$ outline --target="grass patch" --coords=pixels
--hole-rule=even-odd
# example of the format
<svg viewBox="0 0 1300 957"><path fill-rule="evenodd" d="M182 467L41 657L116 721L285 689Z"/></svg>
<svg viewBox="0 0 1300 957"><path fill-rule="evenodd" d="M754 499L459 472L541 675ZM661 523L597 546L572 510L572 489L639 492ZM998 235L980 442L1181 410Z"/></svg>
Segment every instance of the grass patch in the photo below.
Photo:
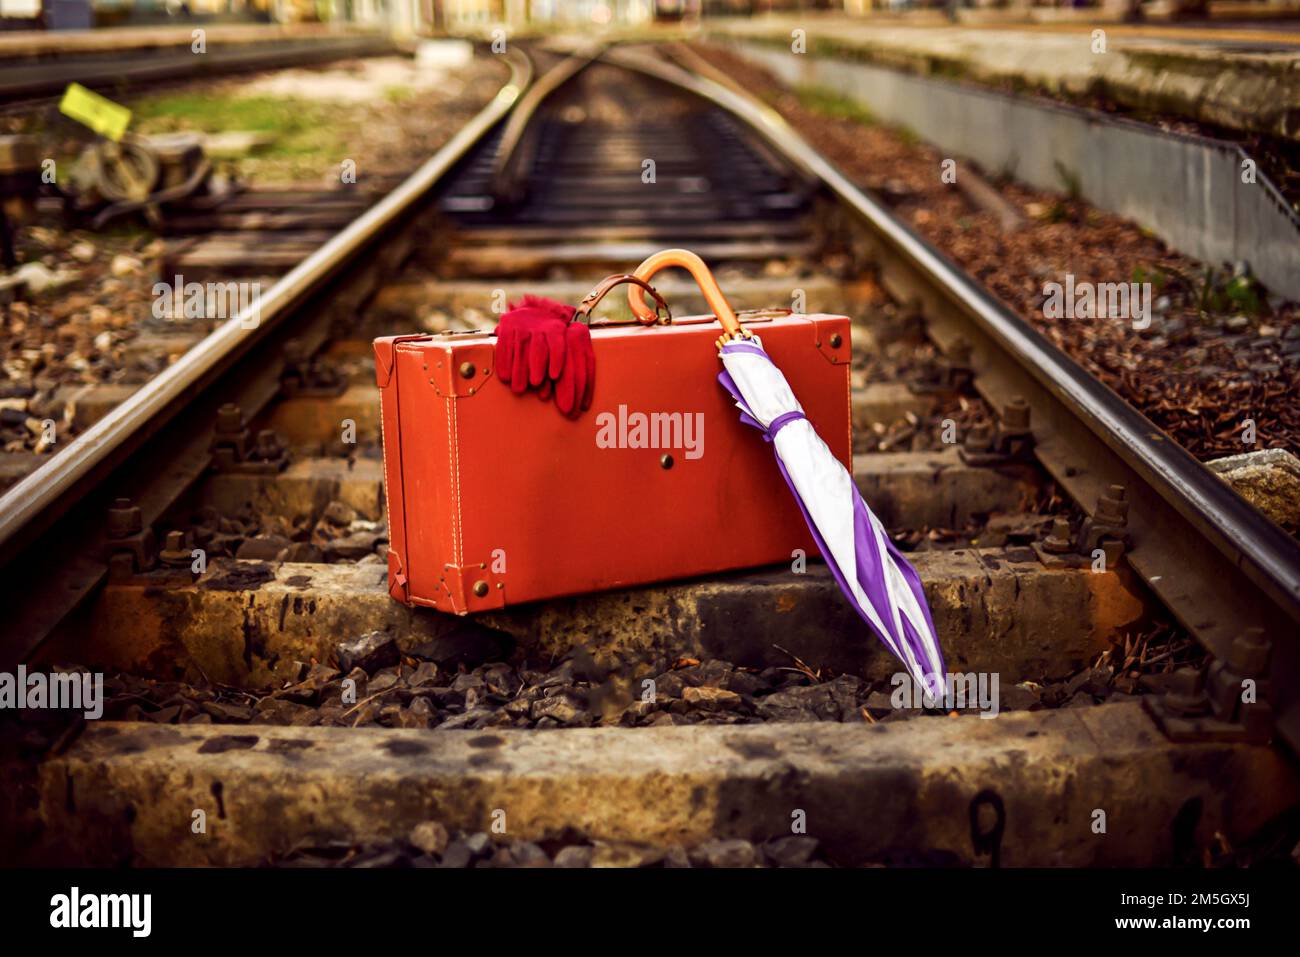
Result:
<svg viewBox="0 0 1300 957"><path fill-rule="evenodd" d="M822 115L837 119L845 119L864 125L874 125L877 121L873 114L859 103L846 97L838 95L817 87L801 86L794 91L800 103L804 108Z"/></svg>
<svg viewBox="0 0 1300 957"><path fill-rule="evenodd" d="M208 93L182 93L146 98L133 104L132 131L139 133L252 131L271 135L274 139L251 155L234 161L240 173L265 179L317 178L325 164L336 164L349 153L349 142L355 142L355 123L334 105L322 102L266 96L217 95Z"/></svg>

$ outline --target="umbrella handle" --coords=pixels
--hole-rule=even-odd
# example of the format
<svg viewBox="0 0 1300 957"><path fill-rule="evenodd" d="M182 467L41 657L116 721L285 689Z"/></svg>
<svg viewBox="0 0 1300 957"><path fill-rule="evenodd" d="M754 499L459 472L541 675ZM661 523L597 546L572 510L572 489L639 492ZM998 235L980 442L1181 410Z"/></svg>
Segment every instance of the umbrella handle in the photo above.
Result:
<svg viewBox="0 0 1300 957"><path fill-rule="evenodd" d="M647 281L662 268L674 266L686 269L692 276L700 288L708 304L729 336L742 336L746 334L706 264L697 254L685 249L676 248L663 250L650 256L639 265L633 274L637 280ZM644 323L654 322L656 317L645 301L644 289L638 285L630 285L628 292L629 307L638 320Z"/></svg>

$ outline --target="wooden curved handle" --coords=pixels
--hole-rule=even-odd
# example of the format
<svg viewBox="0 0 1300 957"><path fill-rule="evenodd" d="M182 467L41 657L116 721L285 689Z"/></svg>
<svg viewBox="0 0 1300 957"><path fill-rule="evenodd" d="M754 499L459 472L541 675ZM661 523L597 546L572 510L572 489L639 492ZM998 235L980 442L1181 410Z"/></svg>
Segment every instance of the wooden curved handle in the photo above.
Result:
<svg viewBox="0 0 1300 957"><path fill-rule="evenodd" d="M744 334L741 326L704 261L696 254L688 250L678 248L664 250L651 255L638 266L633 275L638 279L646 281L663 268L674 266L686 269L698 284L708 305L729 335ZM654 322L655 314L646 303L643 288L637 285L630 285L628 292L629 307L640 322Z"/></svg>

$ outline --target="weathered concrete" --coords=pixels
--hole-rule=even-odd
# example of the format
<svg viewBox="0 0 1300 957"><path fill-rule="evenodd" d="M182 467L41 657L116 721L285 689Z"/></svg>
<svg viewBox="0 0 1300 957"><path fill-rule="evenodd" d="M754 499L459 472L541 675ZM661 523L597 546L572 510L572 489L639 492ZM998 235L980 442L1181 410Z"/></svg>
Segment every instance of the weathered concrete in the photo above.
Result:
<svg viewBox="0 0 1300 957"><path fill-rule="evenodd" d="M71 405L73 409L73 425L78 430L85 430L104 417L139 388L139 384L97 384L93 385L64 386L58 390L57 398Z"/></svg>
<svg viewBox="0 0 1300 957"><path fill-rule="evenodd" d="M380 393L372 378L369 382L351 383L338 397L317 397L307 396L286 398L274 405L265 420L264 427L273 429L291 445L311 445L322 443L332 446L341 442L346 420L354 423L356 444L378 443L381 438L380 409Z"/></svg>
<svg viewBox="0 0 1300 957"><path fill-rule="evenodd" d="M1009 513L1027 509L1032 503L1037 491L1035 472L1026 466L1011 466L1000 469L967 466L954 446L941 451L908 453L867 453L854 456L853 467L855 482L864 499L888 528L913 528L928 527L959 528L975 518L995 512Z"/></svg>
<svg viewBox="0 0 1300 957"><path fill-rule="evenodd" d="M805 812L808 832L839 862L987 864L972 846L970 808L977 795L990 788L1006 807L999 863L1012 866L1127 866L1168 864L1199 853L1219 831L1235 844L1298 800L1296 769L1267 747L1217 744L1169 745L1136 703L1081 710L1004 714L996 718L918 718L903 723L555 730L427 731L91 723L68 752L41 765L36 793L45 841L35 849L46 862L157 865L252 865L304 845L404 837L418 822L434 819L451 828L490 831L494 812L503 811L509 838L540 839L569 827L603 840L690 845L718 836L759 840L788 834L793 810ZM206 811L206 834L192 833L195 808ZM1105 811L1106 833L1094 833L1097 809ZM1173 822L1182 815L1188 825L1181 841Z"/></svg>
<svg viewBox="0 0 1300 957"><path fill-rule="evenodd" d="M599 279L547 280L504 278L478 280L410 280L386 284L367 306L368 318L405 322L410 328L438 329L446 322L446 316L469 311L490 318L502 302L512 302L526 294L541 295L563 302L578 303ZM803 290L806 313L854 314L852 308L857 288L828 277L787 276L777 277L719 277L726 287L728 301L737 309L792 308L796 290ZM654 284L667 301L675 317L703 313L708 307L694 282L661 275ZM610 294L602 303L597 314L614 318L630 315L624 294Z"/></svg>
<svg viewBox="0 0 1300 957"><path fill-rule="evenodd" d="M1093 204L1137 221L1180 251L1210 263L1246 261L1262 282L1275 292L1300 300L1300 220L1273 184L1257 169L1254 182L1243 182L1243 162L1251 158L1235 144L1203 137L1169 133L1148 125L1116 121L1095 111L1031 100L893 69L886 57L879 65L790 53L788 35L783 47L756 43L735 43L736 52L771 70L787 84L819 86L859 102L882 121L900 125L955 156L973 159L986 171L1006 174L1042 189L1065 192L1076 185L1080 196ZM1289 67L1278 69L1296 103L1300 103L1300 73ZM1113 57L1089 55L1086 35L1073 40L1083 45L1071 62L1105 61ZM1216 84L1233 76L1213 71L1197 78ZM1098 277L1096 281L1129 281L1126 276ZM1167 79L1160 92L1172 91L1176 83ZM1259 93L1267 97L1268 83L1262 83Z"/></svg>
<svg viewBox="0 0 1300 957"><path fill-rule="evenodd" d="M291 519L306 517L315 520L331 501L338 500L356 510L362 518L376 521L384 518L382 461L363 457L352 461L336 458L308 458L291 463L284 472L273 475L218 473L207 480L198 491L195 504L215 506L222 514L235 515L247 510L259 515L277 515Z"/></svg>
<svg viewBox="0 0 1300 957"><path fill-rule="evenodd" d="M392 633L406 649L437 639L456 654L456 632L471 620L405 606L389 598L383 565L329 565L217 560L196 583L155 575L106 586L87 616L45 648L43 657L167 677L186 675L250 686L269 685L278 660L328 660L337 642L377 628ZM814 665L880 678L894 674L898 666L843 599L826 567L813 563L800 575L784 569L549 600L472 618L543 655L562 656L577 644L596 654L616 653L626 657L689 654L721 657L745 665L789 664L793 654ZM1065 674L1096 655L1144 614L1142 599L1123 573L1044 568L1029 549L924 552L914 555L950 670L1000 671L1004 683Z"/></svg>
<svg viewBox="0 0 1300 957"><path fill-rule="evenodd" d="M1061 30L1001 29L968 29L952 25L917 28L838 16L820 17L803 12L795 15L710 21L710 34L754 41L791 55L793 29L803 29L808 53L791 57L800 60L831 57L871 63L922 76L932 75L958 79L971 86L1041 90L1074 98L1097 96L1140 111L1170 114L1226 128L1299 139L1300 76L1295 69L1300 46L1292 34L1265 30L1239 31L1234 39L1253 38L1237 46L1223 30L1201 31L1198 37L1161 30L1143 35L1140 27L1107 26L1104 49L1095 48L1092 31L1083 25Z"/></svg>
<svg viewBox="0 0 1300 957"><path fill-rule="evenodd" d="M853 427L855 431L868 430L876 423L889 425L910 415L920 416L927 413L933 405L933 397L914 393L903 383L882 382L868 384L860 389L855 386L852 401Z"/></svg>
<svg viewBox="0 0 1300 957"><path fill-rule="evenodd" d="M963 463L954 447L940 451L911 453L867 453L854 456L853 469L856 485L879 518L890 528L959 527L978 516L1023 510L1033 498L1037 488L1032 471L1022 468L995 469L970 467ZM244 510L293 518L304 516L317 517L328 502L337 499L358 510L364 519L383 519L382 463L376 459L357 459L351 464L338 458L309 458L295 462L277 476L218 474L211 477L197 493L196 504L215 506L219 511L234 515Z"/></svg>

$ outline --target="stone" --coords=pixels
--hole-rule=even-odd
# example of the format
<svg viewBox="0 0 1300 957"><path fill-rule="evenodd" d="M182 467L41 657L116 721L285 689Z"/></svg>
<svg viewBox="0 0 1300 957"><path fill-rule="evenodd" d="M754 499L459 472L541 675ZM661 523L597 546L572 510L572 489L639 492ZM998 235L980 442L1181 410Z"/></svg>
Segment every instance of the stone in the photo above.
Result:
<svg viewBox="0 0 1300 957"><path fill-rule="evenodd" d="M289 539L278 535L260 535L245 540L239 547L235 555L236 559L269 561L276 560L279 555L293 544Z"/></svg>
<svg viewBox="0 0 1300 957"><path fill-rule="evenodd" d="M336 646L335 653L341 671L349 672L356 668L360 668L368 674L373 674L380 669L397 665L400 659L399 649L396 639L392 636L380 631L372 631Z"/></svg>
<svg viewBox="0 0 1300 957"><path fill-rule="evenodd" d="M692 668L683 669L680 673L690 684L713 686L721 686L735 669L730 663L719 659L709 659Z"/></svg>
<svg viewBox="0 0 1300 957"><path fill-rule="evenodd" d="M710 840L693 848L688 854L692 864L712 868L745 868L758 866L758 852L752 843L741 839Z"/></svg>
<svg viewBox="0 0 1300 957"><path fill-rule="evenodd" d="M894 703L892 694L888 692L878 691L873 691L867 697L863 705L870 711L877 714L886 713L894 710Z"/></svg>
<svg viewBox="0 0 1300 957"><path fill-rule="evenodd" d="M380 717L381 723L390 728L426 730L432 726L431 716L394 704L384 707Z"/></svg>
<svg viewBox="0 0 1300 957"><path fill-rule="evenodd" d="M790 835L767 842L762 848L763 854L771 865L778 867L801 867L807 865L817 849L819 842L817 838L805 835Z"/></svg>
<svg viewBox="0 0 1300 957"><path fill-rule="evenodd" d="M493 717L493 711L483 708L475 708L458 715L453 716L442 723L439 728L445 730L470 729L481 727L482 723Z"/></svg>
<svg viewBox="0 0 1300 957"><path fill-rule="evenodd" d="M346 528L359 517L356 510L340 501L334 500L329 503L322 513L322 520L335 527Z"/></svg>
<svg viewBox="0 0 1300 957"><path fill-rule="evenodd" d="M156 723L165 724L175 723L179 718L181 712L181 708L178 704L173 706L165 707L153 712L148 715L149 719Z"/></svg>
<svg viewBox="0 0 1300 957"><path fill-rule="evenodd" d="M456 621L441 635L412 649L407 653L413 658L434 662L443 667L453 670L462 664L467 668L474 668L486 662L499 660L508 656L514 647L514 641L508 634L488 628L471 621Z"/></svg>
<svg viewBox="0 0 1300 957"><path fill-rule="evenodd" d="M1011 711L1032 709L1041 705L1038 693L1022 684L1017 684L1000 688L1000 710Z"/></svg>
<svg viewBox="0 0 1300 957"><path fill-rule="evenodd" d="M485 855L489 850L491 846L491 840L489 835L485 832L476 832L463 839L466 846L474 857L479 857Z"/></svg>
<svg viewBox="0 0 1300 957"><path fill-rule="evenodd" d="M388 869L397 867L406 866L409 862L406 855L399 850L390 848L385 850L377 849L367 853L351 862L348 866L355 868L370 869Z"/></svg>
<svg viewBox="0 0 1300 957"><path fill-rule="evenodd" d="M554 860L554 866L558 868L586 868L591 866L593 855L593 847L584 845L570 845L559 850L556 854Z"/></svg>
<svg viewBox="0 0 1300 957"><path fill-rule="evenodd" d="M140 273L143 269L143 263L138 259L122 254L118 254L111 260L110 269L112 275L119 278Z"/></svg>
<svg viewBox="0 0 1300 957"><path fill-rule="evenodd" d="M691 705L709 711L732 710L738 709L742 703L742 697L735 692L715 687L705 686L684 688L682 700Z"/></svg>
<svg viewBox="0 0 1300 957"><path fill-rule="evenodd" d="M1206 463L1209 469L1229 484L1244 498L1266 516L1290 532L1300 531L1300 459L1285 449L1276 448L1248 452L1212 460Z"/></svg>
<svg viewBox="0 0 1300 957"><path fill-rule="evenodd" d="M1113 691L1111 696L1114 697L1118 695L1128 696L1132 696L1136 694L1138 689L1138 678L1127 675L1123 675L1115 679L1112 684Z"/></svg>
<svg viewBox="0 0 1300 957"><path fill-rule="evenodd" d="M439 866L445 868L463 869L469 867L473 859L474 855L463 840L457 840L450 843L442 854Z"/></svg>
<svg viewBox="0 0 1300 957"><path fill-rule="evenodd" d="M472 673L458 674L450 683L450 688L455 691L464 693L472 690L479 691L485 687L485 681L481 675Z"/></svg>
<svg viewBox="0 0 1300 957"><path fill-rule="evenodd" d="M572 725L578 723L581 718L585 718L586 714L572 699L569 695L561 693L552 696L538 699L532 703L530 715L535 720L545 717L549 717L565 725Z"/></svg>
<svg viewBox="0 0 1300 957"><path fill-rule="evenodd" d="M728 676L722 686L729 690L744 695L753 695L760 691L765 689L769 686L758 675L750 672L736 670Z"/></svg>
<svg viewBox="0 0 1300 957"><path fill-rule="evenodd" d="M767 720L795 722L808 722L820 720L838 720L839 709L835 702L832 690L825 684L803 686L793 686L756 700L756 710L759 716Z"/></svg>
<svg viewBox="0 0 1300 957"><path fill-rule="evenodd" d="M436 683L439 676L439 669L435 663L421 661L407 679L407 686L414 688L432 686Z"/></svg>
<svg viewBox="0 0 1300 957"><path fill-rule="evenodd" d="M1113 669L1107 665L1103 667L1094 668L1089 671L1087 680L1082 684L1081 689L1091 695L1098 697L1104 697L1109 694L1114 674Z"/></svg>
<svg viewBox="0 0 1300 957"><path fill-rule="evenodd" d="M293 542L284 550L282 561L296 563L319 563L324 561L324 553L318 546L309 542Z"/></svg>
<svg viewBox="0 0 1300 957"><path fill-rule="evenodd" d="M409 842L424 853L432 855L441 855L447 850L450 838L446 828L439 822L430 820L419 823L411 831L408 838Z"/></svg>
<svg viewBox="0 0 1300 957"><path fill-rule="evenodd" d="M287 725L294 724L309 724L319 719L319 712L315 709L296 704L279 698L267 697L257 702L256 711L260 723ZM215 703L209 702L204 705L205 710ZM219 723L222 719L216 715L212 715Z"/></svg>
<svg viewBox="0 0 1300 957"><path fill-rule="evenodd" d="M71 283L78 278L78 273L73 271L53 271L40 262L30 262L22 265L9 277L4 278L25 285L33 295L38 295ZM6 287L13 282L3 282Z"/></svg>
<svg viewBox="0 0 1300 957"><path fill-rule="evenodd" d="M319 703L322 693L339 678L341 673L333 667L319 663L312 666L304 677L290 686L275 692L275 696L303 705L315 705Z"/></svg>
<svg viewBox="0 0 1300 957"><path fill-rule="evenodd" d="M675 697L680 697L688 683L679 672L667 672L654 679L656 696Z"/></svg>
<svg viewBox="0 0 1300 957"><path fill-rule="evenodd" d="M513 859L515 866L522 868L547 868L552 866L552 862L543 849L535 843L525 841L513 845L510 849L510 855Z"/></svg>
<svg viewBox="0 0 1300 957"><path fill-rule="evenodd" d="M464 708L466 703L465 693L450 687L435 687L431 690L433 698L441 708Z"/></svg>
<svg viewBox="0 0 1300 957"><path fill-rule="evenodd" d="M592 853L590 866L594 868L636 868L649 866L659 863L665 854L662 849L626 842L602 842L595 843Z"/></svg>
<svg viewBox="0 0 1300 957"><path fill-rule="evenodd" d="M624 719L628 722L634 722L640 719L644 719L655 711L656 705L654 702L641 700L638 699L626 707L623 712Z"/></svg>
<svg viewBox="0 0 1300 957"><path fill-rule="evenodd" d="M673 846L666 851L662 862L662 866L667 869L687 869L691 867L691 863L687 852L683 847Z"/></svg>
<svg viewBox="0 0 1300 957"><path fill-rule="evenodd" d="M381 536L377 533L371 532L356 532L329 541L324 548L324 555L327 561L355 561L368 556L373 552Z"/></svg>
<svg viewBox="0 0 1300 957"><path fill-rule="evenodd" d="M481 676L485 685L491 692L506 695L512 695L519 691L521 683L513 668L505 663L499 662L482 667Z"/></svg>
<svg viewBox="0 0 1300 957"><path fill-rule="evenodd" d="M212 701L207 701L200 704L200 709L218 722L227 723L248 723L254 716L254 709L249 707Z"/></svg>
<svg viewBox="0 0 1300 957"><path fill-rule="evenodd" d="M530 715L533 699L529 698L518 697L509 701L504 705L503 709L506 714L512 717L526 717Z"/></svg>

